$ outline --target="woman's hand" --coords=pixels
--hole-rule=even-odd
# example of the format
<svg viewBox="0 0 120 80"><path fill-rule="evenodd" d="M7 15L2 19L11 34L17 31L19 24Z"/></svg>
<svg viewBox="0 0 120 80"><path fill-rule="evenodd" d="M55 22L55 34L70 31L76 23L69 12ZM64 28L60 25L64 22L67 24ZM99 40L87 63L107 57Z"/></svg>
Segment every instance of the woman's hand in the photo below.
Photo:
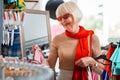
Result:
<svg viewBox="0 0 120 80"><path fill-rule="evenodd" d="M75 64L81 67L93 66L98 62L96 61L91 57L84 57L80 59L75 62Z"/></svg>
<svg viewBox="0 0 120 80"><path fill-rule="evenodd" d="M35 54L36 49L40 49L41 50L39 46L36 44L32 46L31 53Z"/></svg>

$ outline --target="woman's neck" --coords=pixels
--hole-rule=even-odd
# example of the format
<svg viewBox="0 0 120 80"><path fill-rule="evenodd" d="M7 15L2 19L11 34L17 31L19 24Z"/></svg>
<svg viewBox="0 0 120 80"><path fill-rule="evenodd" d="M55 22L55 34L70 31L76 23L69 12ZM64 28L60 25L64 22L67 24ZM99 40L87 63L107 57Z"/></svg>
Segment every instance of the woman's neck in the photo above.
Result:
<svg viewBox="0 0 120 80"><path fill-rule="evenodd" d="M74 25L75 30L74 30L73 34L78 33L80 29L79 25Z"/></svg>

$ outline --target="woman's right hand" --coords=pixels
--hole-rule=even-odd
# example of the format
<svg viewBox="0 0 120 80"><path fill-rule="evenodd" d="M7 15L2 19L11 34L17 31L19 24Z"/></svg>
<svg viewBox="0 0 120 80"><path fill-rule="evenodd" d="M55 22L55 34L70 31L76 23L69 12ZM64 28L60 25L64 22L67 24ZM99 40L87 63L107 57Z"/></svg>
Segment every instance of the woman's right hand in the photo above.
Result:
<svg viewBox="0 0 120 80"><path fill-rule="evenodd" d="M75 62L75 64L81 67L93 66L98 62L96 61L91 57L84 57Z"/></svg>

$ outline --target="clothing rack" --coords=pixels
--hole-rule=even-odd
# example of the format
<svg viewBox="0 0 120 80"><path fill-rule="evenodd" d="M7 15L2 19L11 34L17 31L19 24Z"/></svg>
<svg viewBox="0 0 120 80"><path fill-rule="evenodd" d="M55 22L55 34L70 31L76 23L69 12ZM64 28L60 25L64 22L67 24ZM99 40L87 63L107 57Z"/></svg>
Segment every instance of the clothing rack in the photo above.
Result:
<svg viewBox="0 0 120 80"><path fill-rule="evenodd" d="M3 17L4 21L3 19L4 24L3 33L4 36L2 37L5 37L5 36L9 38L10 34L11 36L11 41L15 40L14 39L14 35L19 34L19 29L22 25L23 27L24 13L25 12L21 12L24 10L20 9L5 9L3 15ZM10 44L13 45L13 42ZM2 40L5 41L7 40ZM2 38L4 39L6 38L4 38Z"/></svg>
<svg viewBox="0 0 120 80"><path fill-rule="evenodd" d="M2 47L3 45L2 49L3 49L1 52L3 56L7 56L9 55L10 56L14 56L12 57L17 56L22 57L23 52L22 52L21 48L22 44L21 40L22 38L21 28L23 27L24 15L24 10L22 9L4 9L3 14L3 32L2 30L3 34L3 40ZM6 48L8 51L5 51Z"/></svg>
<svg viewBox="0 0 120 80"><path fill-rule="evenodd" d="M109 44L113 45L111 46L116 48L118 44L120 48L120 41L116 41L118 42L112 42Z"/></svg>
<svg viewBox="0 0 120 80"><path fill-rule="evenodd" d="M119 67L120 62L119 58L120 54L119 50L120 52L120 41L115 41L117 42L113 42L109 43L107 52L106 57L111 61L113 62L111 63L115 63L110 66L105 66L104 69L105 71L103 72L106 72L104 76L106 77L104 77L105 79L103 80L109 80L109 78L112 78L112 80L119 80L118 78L120 78L120 65ZM107 62L106 62L104 63L109 63ZM114 79L113 78L114 76Z"/></svg>

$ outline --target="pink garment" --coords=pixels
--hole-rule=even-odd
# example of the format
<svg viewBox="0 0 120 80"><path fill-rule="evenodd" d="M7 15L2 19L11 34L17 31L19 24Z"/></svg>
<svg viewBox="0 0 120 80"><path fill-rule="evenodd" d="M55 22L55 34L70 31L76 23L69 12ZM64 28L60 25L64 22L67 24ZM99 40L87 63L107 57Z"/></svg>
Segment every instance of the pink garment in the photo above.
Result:
<svg viewBox="0 0 120 80"><path fill-rule="evenodd" d="M92 80L98 80L98 75L96 73L92 73Z"/></svg>
<svg viewBox="0 0 120 80"><path fill-rule="evenodd" d="M40 63L41 65L43 61L43 57L42 52L40 48L38 48L35 50L34 59L34 60Z"/></svg>

